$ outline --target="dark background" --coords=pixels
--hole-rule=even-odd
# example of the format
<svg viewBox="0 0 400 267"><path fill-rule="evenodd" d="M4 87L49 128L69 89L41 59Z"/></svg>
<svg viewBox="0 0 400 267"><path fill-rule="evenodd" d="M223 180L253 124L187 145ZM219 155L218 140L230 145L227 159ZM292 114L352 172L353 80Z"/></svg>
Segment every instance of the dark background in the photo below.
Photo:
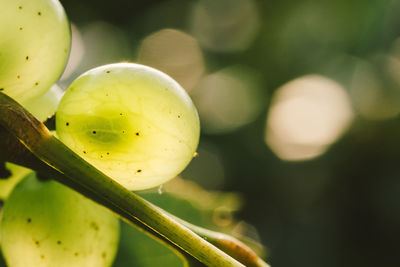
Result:
<svg viewBox="0 0 400 267"><path fill-rule="evenodd" d="M400 34L400 1L379 0L237 1L190 1L179 0L165 1L141 1L61 0L72 23L84 34L92 23L102 21L102 25L118 35L100 35L98 44L104 44L105 48L87 46L85 52L91 54L91 60L84 58L75 72L75 76L92 66L124 60L137 62L144 38L165 28L179 30L196 38L192 23L195 6L203 5L226 23L227 33L221 33L220 47L217 36L212 48L199 42L205 68L203 76L234 66L245 68L256 81L258 93L256 108L249 120L230 129L209 130L207 119L200 114L204 127L199 148L200 155L182 175L185 179L194 180L207 189L237 192L243 197L243 207L234 215L237 220L243 220L255 227L262 242L267 248L267 261L274 267L399 266L398 253L400 237L400 122L398 117L400 85L396 80L400 72L387 72L388 59L400 59L400 53L396 52L396 41ZM273 152L264 140L266 120L275 91L285 83L307 74L318 74L338 82L348 92L354 115L349 127L329 145L323 154L308 160L286 160ZM365 111L358 104L364 91L363 87L358 88L359 95L352 94L352 82L358 65L364 63L371 67L374 79L379 84ZM238 48L226 46L226 38L232 38L230 44L245 42ZM229 108L240 110L241 101L226 104ZM255 19L250 25L249 35L243 27ZM109 44L113 46L110 56L106 51ZM248 14L245 7L250 4L252 8ZM213 25L210 30L218 29L219 25ZM69 83L66 77L64 87Z"/></svg>

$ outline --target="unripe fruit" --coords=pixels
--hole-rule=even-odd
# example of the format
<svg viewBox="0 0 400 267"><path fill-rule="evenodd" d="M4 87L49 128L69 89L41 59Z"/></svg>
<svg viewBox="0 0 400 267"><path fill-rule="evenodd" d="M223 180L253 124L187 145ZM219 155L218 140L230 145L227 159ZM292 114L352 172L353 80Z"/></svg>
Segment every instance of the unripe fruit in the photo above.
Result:
<svg viewBox="0 0 400 267"><path fill-rule="evenodd" d="M77 266L82 267L104 267L111 266L117 248L119 236L119 223L116 217L109 211L65 186L53 181L39 182L33 173L15 187L5 204L1 223L2 251L9 267L25 267L29 266L42 267L48 267L52 266L63 267Z"/></svg>
<svg viewBox="0 0 400 267"><path fill-rule="evenodd" d="M54 84L61 74L65 66L69 54L70 44L70 27L65 13L61 5L58 0L0 0L0 8L1 12L0 21L0 90L13 98L25 106L32 99L39 96L44 93Z"/></svg>
<svg viewBox="0 0 400 267"><path fill-rule="evenodd" d="M171 78L162 72L146 66L129 63L119 63L96 68L85 73L72 83L62 99L58 108L56 119L57 134L62 141L74 151L107 175L131 190L145 189L157 186L176 176L184 169L193 157L198 144L200 128L198 114L190 98L181 86Z"/></svg>

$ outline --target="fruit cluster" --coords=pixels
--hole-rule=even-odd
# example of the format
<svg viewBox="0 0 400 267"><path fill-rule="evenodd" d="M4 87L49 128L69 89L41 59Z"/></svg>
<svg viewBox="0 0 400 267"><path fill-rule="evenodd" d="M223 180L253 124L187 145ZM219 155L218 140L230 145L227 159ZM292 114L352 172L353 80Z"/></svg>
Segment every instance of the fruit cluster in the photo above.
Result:
<svg viewBox="0 0 400 267"><path fill-rule="evenodd" d="M198 114L191 100L182 87L166 74L149 67L132 63L118 63L99 67L88 71L76 79L69 87L60 102L61 90L54 84L60 76L67 62L71 40L70 26L63 8L57 0L1 0L0 38L0 91L14 98L43 122L56 111L56 133L59 139L80 156L113 179L130 190L140 190L158 186L173 178L185 168L195 153L198 143L200 131ZM118 221L113 214L68 188L53 181L40 181L32 170L14 189L5 202L0 226L1 248L9 267L30 266L110 266L116 253L119 231Z"/></svg>

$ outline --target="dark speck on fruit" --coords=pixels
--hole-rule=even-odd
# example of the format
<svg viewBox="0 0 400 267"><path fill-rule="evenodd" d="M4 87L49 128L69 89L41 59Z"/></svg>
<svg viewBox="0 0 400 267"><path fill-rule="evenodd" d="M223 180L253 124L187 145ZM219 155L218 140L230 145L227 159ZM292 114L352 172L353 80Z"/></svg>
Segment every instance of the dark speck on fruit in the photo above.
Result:
<svg viewBox="0 0 400 267"><path fill-rule="evenodd" d="M93 134L96 134L96 131L92 131Z"/></svg>
<svg viewBox="0 0 400 267"><path fill-rule="evenodd" d="M45 257L42 253L41 258L42 259L46 258Z"/></svg>
<svg viewBox="0 0 400 267"><path fill-rule="evenodd" d="M61 245L61 241L59 239L57 242L58 245Z"/></svg>
<svg viewBox="0 0 400 267"><path fill-rule="evenodd" d="M96 222L92 222L91 221L90 226L93 230L98 231L99 229L99 227L97 223Z"/></svg>
<svg viewBox="0 0 400 267"><path fill-rule="evenodd" d="M39 82L35 82L35 86L38 86L39 84Z"/></svg>
<svg viewBox="0 0 400 267"><path fill-rule="evenodd" d="M110 71L106 71L106 73L110 73Z"/></svg>
<svg viewBox="0 0 400 267"><path fill-rule="evenodd" d="M136 132L136 136L139 136L141 134L138 132Z"/></svg>
<svg viewBox="0 0 400 267"><path fill-rule="evenodd" d="M25 59L28 60L29 60L29 56L26 56Z"/></svg>
<svg viewBox="0 0 400 267"><path fill-rule="evenodd" d="M40 11L37 13L39 17L40 15L41 17L42 13Z"/></svg>
<svg viewBox="0 0 400 267"><path fill-rule="evenodd" d="M3 91L4 89L5 88L0 88L0 91Z"/></svg>
<svg viewBox="0 0 400 267"><path fill-rule="evenodd" d="M22 10L23 7L21 6L19 6L18 9Z"/></svg>
<svg viewBox="0 0 400 267"><path fill-rule="evenodd" d="M23 30L23 27L19 27L19 30Z"/></svg>
<svg viewBox="0 0 400 267"><path fill-rule="evenodd" d="M78 256L79 254L80 253L76 252L75 251L74 256Z"/></svg>
<svg viewBox="0 0 400 267"><path fill-rule="evenodd" d="M27 223L30 223L32 221L31 218L27 218Z"/></svg>
<svg viewBox="0 0 400 267"><path fill-rule="evenodd" d="M66 122L66 126L69 126L69 122Z"/></svg>
<svg viewBox="0 0 400 267"><path fill-rule="evenodd" d="M82 152L85 154L87 154L87 152L85 151Z"/></svg>
<svg viewBox="0 0 400 267"><path fill-rule="evenodd" d="M141 173L142 171L143 170L139 169L138 168L137 173Z"/></svg>

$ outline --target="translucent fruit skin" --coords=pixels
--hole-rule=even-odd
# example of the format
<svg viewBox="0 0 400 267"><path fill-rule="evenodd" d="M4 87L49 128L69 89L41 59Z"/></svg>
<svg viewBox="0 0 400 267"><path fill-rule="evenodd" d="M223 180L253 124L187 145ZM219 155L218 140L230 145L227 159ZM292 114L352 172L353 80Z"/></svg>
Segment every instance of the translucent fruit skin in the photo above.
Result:
<svg viewBox="0 0 400 267"><path fill-rule="evenodd" d="M174 177L182 171L192 159L198 144L200 129L198 114L190 98L181 86L171 78L162 72L146 66L130 63L120 63L103 66L89 71L73 82L60 102L56 118L56 127L59 138L69 147L99 169L130 190L140 190L157 186Z"/></svg>
<svg viewBox="0 0 400 267"><path fill-rule="evenodd" d="M47 91L57 80L63 72L69 54L71 38L69 23L63 8L58 0L0 0L0 8L1 12L0 21L0 90L24 105L34 98L39 96Z"/></svg>
<svg viewBox="0 0 400 267"><path fill-rule="evenodd" d="M65 186L53 181L39 182L33 173L17 185L6 202L4 207L2 220L0 226L0 231L2 239L2 250L8 267L25 267L29 266L40 267L48 267L52 266L63 267L77 266L82 267L106 267L111 266L116 253L119 237L119 220L109 211Z"/></svg>

